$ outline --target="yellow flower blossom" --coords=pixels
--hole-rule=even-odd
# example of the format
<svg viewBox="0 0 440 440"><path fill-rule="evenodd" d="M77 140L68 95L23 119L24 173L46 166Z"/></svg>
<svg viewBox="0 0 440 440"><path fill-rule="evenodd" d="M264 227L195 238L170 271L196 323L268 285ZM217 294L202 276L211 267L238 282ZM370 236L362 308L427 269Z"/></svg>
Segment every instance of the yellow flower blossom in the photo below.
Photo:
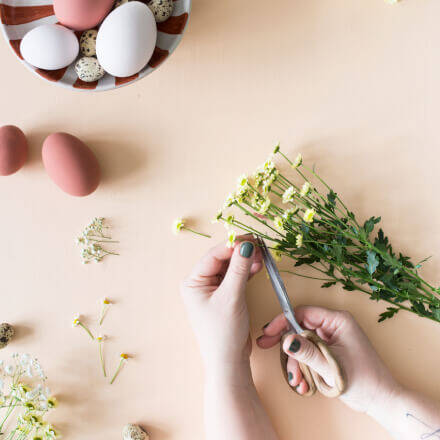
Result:
<svg viewBox="0 0 440 440"><path fill-rule="evenodd" d="M274 219L274 226L277 231L281 233L283 233L285 232L284 228L284 224L283 220L280 216L276 216Z"/></svg>
<svg viewBox="0 0 440 440"><path fill-rule="evenodd" d="M296 239L296 246L299 248L301 248L303 244L303 235L301 234L297 234Z"/></svg>
<svg viewBox="0 0 440 440"><path fill-rule="evenodd" d="M300 166L302 165L303 159L301 154L298 154L295 160L292 164L292 168L296 169Z"/></svg>
<svg viewBox="0 0 440 440"><path fill-rule="evenodd" d="M225 245L229 248L233 248L235 244L236 238L236 232L233 230L229 230L228 233L227 244Z"/></svg>
<svg viewBox="0 0 440 440"><path fill-rule="evenodd" d="M299 209L298 206L294 206L296 207L289 209L284 212L283 217L285 220L290 221L292 220L293 216L297 213Z"/></svg>
<svg viewBox="0 0 440 440"><path fill-rule="evenodd" d="M264 200L259 202L258 213L264 215L269 210L271 203L271 201L269 197L266 197Z"/></svg>
<svg viewBox="0 0 440 440"><path fill-rule="evenodd" d="M239 188L244 187L246 187L248 184L248 177L244 174L238 178L237 185Z"/></svg>
<svg viewBox="0 0 440 440"><path fill-rule="evenodd" d="M175 220L173 224L173 233L177 235L184 227L184 220L181 218L179 218Z"/></svg>
<svg viewBox="0 0 440 440"><path fill-rule="evenodd" d="M309 182L305 182L303 185L300 193L302 197L306 196L309 193L311 186Z"/></svg>
<svg viewBox="0 0 440 440"><path fill-rule="evenodd" d="M303 220L307 223L312 223L314 219L315 214L316 216L316 211L313 209L307 209L304 214Z"/></svg>
<svg viewBox="0 0 440 440"><path fill-rule="evenodd" d="M282 201L285 205L286 204L293 201L294 197L294 196L296 192L293 186L291 186L283 193L282 197Z"/></svg>

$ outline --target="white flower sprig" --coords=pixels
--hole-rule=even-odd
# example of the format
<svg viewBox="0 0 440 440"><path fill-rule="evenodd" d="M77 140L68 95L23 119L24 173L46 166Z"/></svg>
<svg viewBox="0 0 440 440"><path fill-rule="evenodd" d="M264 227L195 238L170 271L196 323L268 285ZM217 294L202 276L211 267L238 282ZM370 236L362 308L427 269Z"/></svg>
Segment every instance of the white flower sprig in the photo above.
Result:
<svg viewBox="0 0 440 440"><path fill-rule="evenodd" d="M95 217L90 224L86 226L81 235L76 239L76 243L81 249L82 264L87 264L91 262L100 263L107 255L119 255L119 254L108 250L102 246L112 243L119 243L118 241L112 240L112 237L108 235L110 227L105 225L105 218L101 217Z"/></svg>
<svg viewBox="0 0 440 440"><path fill-rule="evenodd" d="M78 326L84 329L93 341L95 339L92 333L88 327L81 321L81 316L80 314L76 314L74 317L72 324L73 327L78 327Z"/></svg>
<svg viewBox="0 0 440 440"><path fill-rule="evenodd" d="M59 439L60 435L53 426L44 420L45 415L52 409L57 406L57 400L51 394L49 389L46 385L46 376L38 360L28 354L22 354L14 353L11 360L6 363L1 359L0 364L0 436L7 434L4 440L26 440L30 439L53 440ZM8 432L3 432L6 423L12 416L16 421L15 428Z"/></svg>

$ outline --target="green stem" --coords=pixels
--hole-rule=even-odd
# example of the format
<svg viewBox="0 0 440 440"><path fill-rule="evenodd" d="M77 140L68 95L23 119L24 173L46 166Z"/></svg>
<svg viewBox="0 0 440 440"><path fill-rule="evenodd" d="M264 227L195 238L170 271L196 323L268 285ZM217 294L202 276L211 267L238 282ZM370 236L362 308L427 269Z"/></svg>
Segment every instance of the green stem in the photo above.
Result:
<svg viewBox="0 0 440 440"><path fill-rule="evenodd" d="M89 329L88 329L86 325L85 325L81 322L80 321L79 326L80 326L85 330L92 340L94 340L95 339L93 335Z"/></svg>
<svg viewBox="0 0 440 440"><path fill-rule="evenodd" d="M184 226L182 229L184 229L197 235L202 236L208 238L213 238L210 235L198 232L193 230L189 228Z"/></svg>
<svg viewBox="0 0 440 440"><path fill-rule="evenodd" d="M104 358L103 356L102 341L99 341L99 352L101 364L102 369L104 377L107 377L105 366Z"/></svg>
<svg viewBox="0 0 440 440"><path fill-rule="evenodd" d="M125 360L123 359L122 358L115 373L112 379L111 380L110 384L113 384L115 380L119 374L121 370Z"/></svg>

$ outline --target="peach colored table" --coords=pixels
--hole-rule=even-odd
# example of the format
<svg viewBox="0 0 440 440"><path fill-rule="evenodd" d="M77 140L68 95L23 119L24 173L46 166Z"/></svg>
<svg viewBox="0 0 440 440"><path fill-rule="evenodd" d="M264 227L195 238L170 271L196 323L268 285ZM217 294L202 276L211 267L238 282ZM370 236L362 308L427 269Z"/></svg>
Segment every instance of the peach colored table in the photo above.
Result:
<svg viewBox="0 0 440 440"><path fill-rule="evenodd" d="M258 165L278 139L292 155L299 151L314 163L360 216L383 215L383 225L397 247L418 258L437 253L423 273L434 282L440 263L439 205L438 198L439 146L440 54L438 48L440 3L435 0L407 0L393 7L380 0L280 0L276 1L196 0L188 31L179 49L159 71L131 87L103 94L72 93L39 80L17 62L5 42L1 42L0 122L20 125L30 137L31 159L20 173L0 180L1 218L1 296L0 321L8 321L20 328L15 343L0 353L2 357L14 351L30 351L39 357L62 404L52 417L69 440L118 440L123 424L138 421L151 429L152 440L202 440L202 366L178 293L178 284L196 260L212 243L223 238L223 228L208 222L239 174ZM338 288L323 291L314 283L290 278L287 283L296 302L348 309L357 317L394 373L403 383L440 398L439 364L440 326L407 314L378 326L376 318L386 305L373 303L359 293L344 293ZM303 401L287 389L278 368L278 349L266 353L254 348L253 364L257 386L282 439L387 439L389 435L366 416L350 412L341 403L318 397ZM75 200L59 191L46 176L40 158L41 142L48 133L62 129L79 136L96 151L104 171L104 183L93 196ZM112 387L106 384L100 374L96 349L79 329L71 329L72 314L79 311L93 320L98 310L97 299L105 295L117 301L105 322L105 332L112 336L105 347L112 368L121 350L135 355ZM122 256L98 265L82 266L73 239L93 215L110 217ZM279 308L264 274L249 284L249 299L254 337ZM186 235L175 238L170 232L170 223L177 215L192 216L198 229L216 233L213 241Z"/></svg>

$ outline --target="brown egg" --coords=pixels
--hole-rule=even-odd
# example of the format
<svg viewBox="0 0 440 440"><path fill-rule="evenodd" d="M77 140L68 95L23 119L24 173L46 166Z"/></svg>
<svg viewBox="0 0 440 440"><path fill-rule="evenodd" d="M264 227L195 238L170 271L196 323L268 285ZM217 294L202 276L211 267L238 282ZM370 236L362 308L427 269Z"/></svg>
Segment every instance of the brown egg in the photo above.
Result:
<svg viewBox="0 0 440 440"><path fill-rule="evenodd" d="M94 192L99 185L101 176L100 167L95 155L83 142L74 136L66 133L54 133L47 137L44 142L42 152L42 157L44 165L48 174L51 178L62 190L71 195L76 196L86 196Z"/></svg>
<svg viewBox="0 0 440 440"><path fill-rule="evenodd" d="M0 176L6 176L17 172L24 164L27 158L28 150L28 145L27 140L23 132L17 127L9 125L10 126L4 126L0 128Z"/></svg>

